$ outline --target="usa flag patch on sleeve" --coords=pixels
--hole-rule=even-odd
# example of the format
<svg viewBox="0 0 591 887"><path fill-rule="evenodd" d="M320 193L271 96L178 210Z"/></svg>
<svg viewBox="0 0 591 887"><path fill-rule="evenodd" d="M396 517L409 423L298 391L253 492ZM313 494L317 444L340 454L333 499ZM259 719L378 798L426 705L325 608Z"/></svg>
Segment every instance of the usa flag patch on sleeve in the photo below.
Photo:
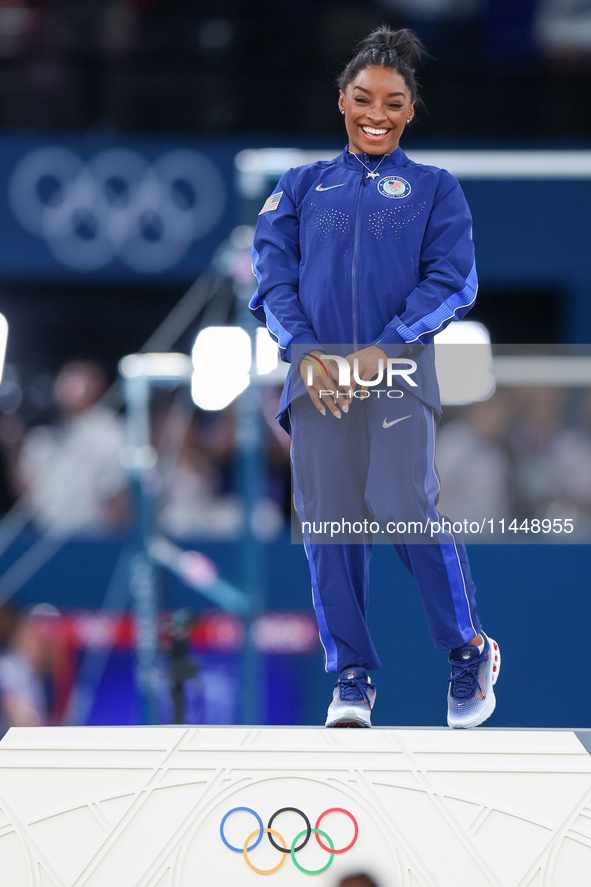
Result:
<svg viewBox="0 0 591 887"><path fill-rule="evenodd" d="M258 215L260 215L267 212L276 210L277 208L283 193L283 191L272 194L268 199L267 199L262 208Z"/></svg>

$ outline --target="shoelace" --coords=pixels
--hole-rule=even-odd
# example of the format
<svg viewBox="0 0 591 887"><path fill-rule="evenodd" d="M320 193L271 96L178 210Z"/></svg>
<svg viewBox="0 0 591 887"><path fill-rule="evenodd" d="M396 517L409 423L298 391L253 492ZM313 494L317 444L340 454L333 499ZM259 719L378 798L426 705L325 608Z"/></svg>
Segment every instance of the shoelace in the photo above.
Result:
<svg viewBox="0 0 591 887"><path fill-rule="evenodd" d="M452 675L448 680L451 684L451 692L453 697L459 699L464 699L470 697L476 692L477 686L477 673L483 659L479 657L475 660L469 661L464 663L460 662L452 662Z"/></svg>
<svg viewBox="0 0 591 887"><path fill-rule="evenodd" d="M369 685L365 680L357 679L345 680L347 681L339 680L340 698L344 700L355 700L364 699L369 705L370 703L366 689Z"/></svg>

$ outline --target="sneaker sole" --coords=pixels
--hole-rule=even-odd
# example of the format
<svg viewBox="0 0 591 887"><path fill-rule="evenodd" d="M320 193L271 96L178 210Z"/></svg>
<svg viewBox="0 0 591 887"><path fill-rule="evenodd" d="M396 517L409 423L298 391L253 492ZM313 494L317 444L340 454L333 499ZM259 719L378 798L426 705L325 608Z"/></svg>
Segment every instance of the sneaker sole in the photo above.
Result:
<svg viewBox="0 0 591 887"><path fill-rule="evenodd" d="M346 709L337 716L332 719L329 714L324 727L334 728L345 727L356 727L367 728L371 727L370 712L365 719L356 709L349 708L348 710Z"/></svg>
<svg viewBox="0 0 591 887"><path fill-rule="evenodd" d="M489 637L488 640L493 652L492 666L490 670L491 688L489 696L483 709L479 712L478 719L473 721L464 721L460 723L454 723L450 721L449 714L447 719L448 726L454 729L467 729L479 726L493 714L496 706L496 699L493 688L499 676L501 664L501 656L499 646L494 640Z"/></svg>
<svg viewBox="0 0 591 887"><path fill-rule="evenodd" d="M370 728L372 723L368 723L360 721L350 720L344 721L327 722L324 727L331 728Z"/></svg>

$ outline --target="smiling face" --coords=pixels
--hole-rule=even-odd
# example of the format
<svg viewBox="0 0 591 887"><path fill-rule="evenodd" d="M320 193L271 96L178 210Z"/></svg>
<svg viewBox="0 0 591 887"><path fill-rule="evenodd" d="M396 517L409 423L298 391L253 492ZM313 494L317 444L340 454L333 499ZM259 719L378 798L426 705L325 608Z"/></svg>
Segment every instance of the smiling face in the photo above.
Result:
<svg viewBox="0 0 591 887"><path fill-rule="evenodd" d="M373 65L361 71L358 75L346 88L346 92L340 91L339 108L345 115L345 123L349 140L349 150L354 153L380 154L391 153L397 149L400 139L408 120L414 116L415 105L408 87L399 73L390 68Z"/></svg>

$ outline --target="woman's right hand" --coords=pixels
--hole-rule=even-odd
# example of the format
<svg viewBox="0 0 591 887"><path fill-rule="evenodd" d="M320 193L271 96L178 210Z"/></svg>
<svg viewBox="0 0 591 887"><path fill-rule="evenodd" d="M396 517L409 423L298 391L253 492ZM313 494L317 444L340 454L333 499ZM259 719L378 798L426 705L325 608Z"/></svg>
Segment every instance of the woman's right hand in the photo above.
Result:
<svg viewBox="0 0 591 887"><path fill-rule="evenodd" d="M336 418L341 418L341 409L345 414L348 410L352 395L339 388L338 381L339 374L336 362L330 359L324 360L324 352L318 350L307 353L300 362L298 369L310 396L315 406L322 415L326 415L326 405Z"/></svg>

